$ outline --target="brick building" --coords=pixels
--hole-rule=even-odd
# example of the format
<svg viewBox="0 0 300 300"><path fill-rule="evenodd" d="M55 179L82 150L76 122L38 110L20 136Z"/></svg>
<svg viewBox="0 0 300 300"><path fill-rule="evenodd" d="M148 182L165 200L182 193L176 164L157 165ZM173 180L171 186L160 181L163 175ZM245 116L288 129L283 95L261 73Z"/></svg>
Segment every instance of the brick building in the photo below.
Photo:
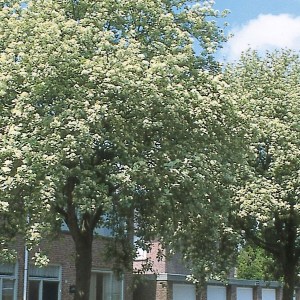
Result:
<svg viewBox="0 0 300 300"><path fill-rule="evenodd" d="M152 264L152 270L145 273L147 274L140 275L140 280L134 291L133 300L172 300L176 299L187 300L191 299L196 300L197 292L195 286L187 281L187 277L190 273L188 269L184 267L179 255L176 255L171 258L167 258L163 256L159 259L157 259L157 254L161 252L159 242L154 242L150 253L140 252L137 259L134 263L134 269L138 270L142 268L142 264L150 260Z"/></svg>
<svg viewBox="0 0 300 300"><path fill-rule="evenodd" d="M93 261L90 296L90 300L281 300L282 288L278 282L268 282L253 280L239 280L231 277L226 285L216 281L210 281L203 289L199 290L191 283L186 280L189 270L184 267L178 256L166 259L165 257L157 259L156 254L160 251L158 242L154 243L151 252L140 251L137 259L134 263L135 269L140 269L143 263L148 259L153 260L153 270L142 275L124 274L122 278L118 278L114 275L111 264L104 259L104 251L110 238L103 236L99 236L94 239L93 250ZM26 270L24 246L19 242L15 247L19 255L15 264L0 264L0 300L23 300L24 286L27 291L28 300L72 300L74 296L75 271L74 260L74 244L70 235L65 232L52 242L44 242L41 246L48 256L49 264L41 269L33 265L29 252L29 259L28 270ZM295 300L300 300L300 290L295 290ZM27 281L23 278L27 271Z"/></svg>
<svg viewBox="0 0 300 300"><path fill-rule="evenodd" d="M0 300L23 300L24 286L27 291L27 300L71 300L74 298L75 278L75 254L74 243L71 237L68 233L62 233L58 238L50 242L45 242L40 246L47 254L49 259L49 263L46 267L40 268L33 265L30 252L28 262L28 270L26 270L26 252L22 243L18 243L15 247L18 254L17 260L15 264L0 264ZM124 274L122 278L116 277L112 270L112 265L104 259L104 250L110 238L103 237L95 237L93 245L93 258L91 284L90 295L90 300L132 300L132 273ZM24 274L28 274L28 280L24 280Z"/></svg>
<svg viewBox="0 0 300 300"><path fill-rule="evenodd" d="M243 280L234 278L229 278L226 284L216 281L209 281L201 290L197 290L195 286L186 279L190 273L188 269L184 268L179 256L175 256L171 258L159 260L156 259L156 254L159 250L159 243L154 243L150 253L141 252L137 260L134 264L136 269L140 269L143 263L149 259L153 261L153 270L143 275L141 275L133 295L133 300L281 300L282 296L282 287L279 282L271 281L267 282L258 280ZM300 289L296 289L294 299L300 300Z"/></svg>

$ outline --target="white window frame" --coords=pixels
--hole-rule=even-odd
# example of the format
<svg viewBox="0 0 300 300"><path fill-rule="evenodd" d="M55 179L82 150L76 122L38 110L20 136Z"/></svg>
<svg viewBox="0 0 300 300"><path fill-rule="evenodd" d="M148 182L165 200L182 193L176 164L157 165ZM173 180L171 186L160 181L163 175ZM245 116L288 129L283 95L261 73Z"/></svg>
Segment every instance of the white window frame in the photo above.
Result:
<svg viewBox="0 0 300 300"><path fill-rule="evenodd" d="M94 269L94 267L91 271L91 274L101 274L108 275L110 279L110 297L112 297L113 289L114 272L110 270L102 269ZM124 278L122 275L121 282L121 291L120 300L124 300Z"/></svg>
<svg viewBox="0 0 300 300"><path fill-rule="evenodd" d="M43 295L43 283L44 281L51 282L57 282L58 284L58 300L61 300L62 286L62 277L61 266L57 265L50 265L50 266L59 268L58 269L58 275L56 278L44 276L31 276L29 273L28 278L28 289L30 281L38 281L39 283L39 300L44 300L42 299ZM47 267L48 266L44 267L47 268ZM29 294L29 289L28 292ZM29 298L29 295L28 296Z"/></svg>
<svg viewBox="0 0 300 300"><path fill-rule="evenodd" d="M8 275L2 274L0 276L0 300L2 300L2 296L3 280L7 279L8 280L13 280L13 300L17 300L17 289L18 283L17 281L18 279L16 275L17 273L17 264L11 264L14 266L13 269L13 273L11 275L7 274Z"/></svg>

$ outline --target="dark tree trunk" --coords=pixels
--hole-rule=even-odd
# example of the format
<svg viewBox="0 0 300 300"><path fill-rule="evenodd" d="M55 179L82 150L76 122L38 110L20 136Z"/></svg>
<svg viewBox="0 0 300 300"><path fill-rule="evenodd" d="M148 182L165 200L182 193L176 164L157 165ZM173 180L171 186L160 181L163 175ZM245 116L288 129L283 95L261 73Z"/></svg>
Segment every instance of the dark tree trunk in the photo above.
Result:
<svg viewBox="0 0 300 300"><path fill-rule="evenodd" d="M92 262L92 254L93 232L96 224L102 211L101 209L97 210L94 216L91 216L87 213L82 215L81 220L77 216L77 212L75 204L73 202L73 192L75 187L79 182L76 177L69 177L65 186L64 193L67 199L67 206L65 210L57 205L56 209L62 216L67 224L74 242L76 254L75 261L76 272L75 289L75 295L74 300L89 300L90 285Z"/></svg>
<svg viewBox="0 0 300 300"><path fill-rule="evenodd" d="M282 300L293 300L293 297L295 285L295 275L296 271L295 266L293 263L287 263L283 271L284 271L283 278L284 276L283 296Z"/></svg>
<svg viewBox="0 0 300 300"><path fill-rule="evenodd" d="M282 300L293 300L294 291L297 281L297 266L299 262L300 250L296 242L298 238L297 231L299 227L299 218L297 213L295 213L294 207L291 203L288 217L284 217L278 213L275 213L275 226L271 230L263 232L264 236L261 238L253 235L247 226L245 228L247 234L249 234L245 237L253 241L257 246L262 248L267 252L272 254L276 262L281 273L280 274L283 278L283 293Z"/></svg>
<svg viewBox="0 0 300 300"><path fill-rule="evenodd" d="M90 284L91 275L92 261L92 242L93 238L89 235L82 235L76 238L75 244L76 252L75 264L76 268L76 280L75 284L76 286L76 290L74 300L89 300Z"/></svg>
<svg viewBox="0 0 300 300"><path fill-rule="evenodd" d="M297 273L296 268L298 260L297 256L295 254L295 246L294 241L289 241L292 243L287 243L284 248L284 253L282 262L283 280L283 296L282 300L293 300L294 289L295 289Z"/></svg>
<svg viewBox="0 0 300 300"><path fill-rule="evenodd" d="M283 236L282 243L283 244L281 258L284 284L283 289L283 296L282 300L293 300L293 296L296 283L297 271L296 267L298 263L299 258L297 254L297 248L296 244L297 234L297 228L298 226L296 221L297 217L295 214L293 205L291 205L290 212L289 216L285 222L285 224L282 236Z"/></svg>

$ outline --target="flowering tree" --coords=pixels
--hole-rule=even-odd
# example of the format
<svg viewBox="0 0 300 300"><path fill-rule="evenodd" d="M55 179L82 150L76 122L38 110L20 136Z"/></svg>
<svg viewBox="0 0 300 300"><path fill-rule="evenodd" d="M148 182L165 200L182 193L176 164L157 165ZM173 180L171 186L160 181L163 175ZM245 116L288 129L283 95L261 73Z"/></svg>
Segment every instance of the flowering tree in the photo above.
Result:
<svg viewBox="0 0 300 300"><path fill-rule="evenodd" d="M233 202L233 213L234 224L241 232L245 239L264 249L274 260L277 266L276 270L284 282L283 300L292 300L295 285L298 281L300 250L299 228L300 224L299 197L300 188L299 173L300 168L299 153L300 146L299 131L300 118L299 109L299 73L299 56L289 51L281 51L282 52L267 53L265 57L260 57L255 53L246 53L237 64L228 68L227 73L233 96L239 104L240 110L248 124L248 131L246 139L249 146L248 167L244 168L241 178L242 186Z"/></svg>
<svg viewBox="0 0 300 300"><path fill-rule="evenodd" d="M215 202L221 190L221 178L226 177L234 132L234 116L230 102L222 97L223 83L211 73L217 69L210 55L224 39L223 34L208 17L219 17L208 2L193 5L193 1L167 0L131 1L41 1L7 1L0 11L0 186L0 206L4 228L13 234L24 233L29 247L40 240L49 231L63 220L68 227L76 247L76 300L88 299L94 231L97 226L107 226L111 228L117 242L127 241L134 225L138 224L137 233L144 242L158 232L164 232L178 228L177 217L189 210L188 200L200 204L202 198L207 200L202 207L209 206L210 187L214 187ZM124 257L132 259L134 252L131 247ZM197 55L193 49L195 40L199 48Z"/></svg>

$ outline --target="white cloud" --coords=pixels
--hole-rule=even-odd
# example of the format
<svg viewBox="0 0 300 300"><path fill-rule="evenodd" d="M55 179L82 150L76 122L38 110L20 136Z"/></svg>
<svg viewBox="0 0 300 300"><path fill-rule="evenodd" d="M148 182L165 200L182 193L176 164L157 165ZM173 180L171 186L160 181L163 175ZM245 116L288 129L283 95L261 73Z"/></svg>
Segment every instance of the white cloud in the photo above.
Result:
<svg viewBox="0 0 300 300"><path fill-rule="evenodd" d="M275 15L269 14L263 15L263 14L254 19L250 20L248 23L232 30L233 36L224 47L221 52L221 56L230 61L237 59L241 53L249 48L257 50L260 52L264 52L266 50L271 50L283 48L288 48L296 50L300 50L300 17L296 17L286 14Z"/></svg>

